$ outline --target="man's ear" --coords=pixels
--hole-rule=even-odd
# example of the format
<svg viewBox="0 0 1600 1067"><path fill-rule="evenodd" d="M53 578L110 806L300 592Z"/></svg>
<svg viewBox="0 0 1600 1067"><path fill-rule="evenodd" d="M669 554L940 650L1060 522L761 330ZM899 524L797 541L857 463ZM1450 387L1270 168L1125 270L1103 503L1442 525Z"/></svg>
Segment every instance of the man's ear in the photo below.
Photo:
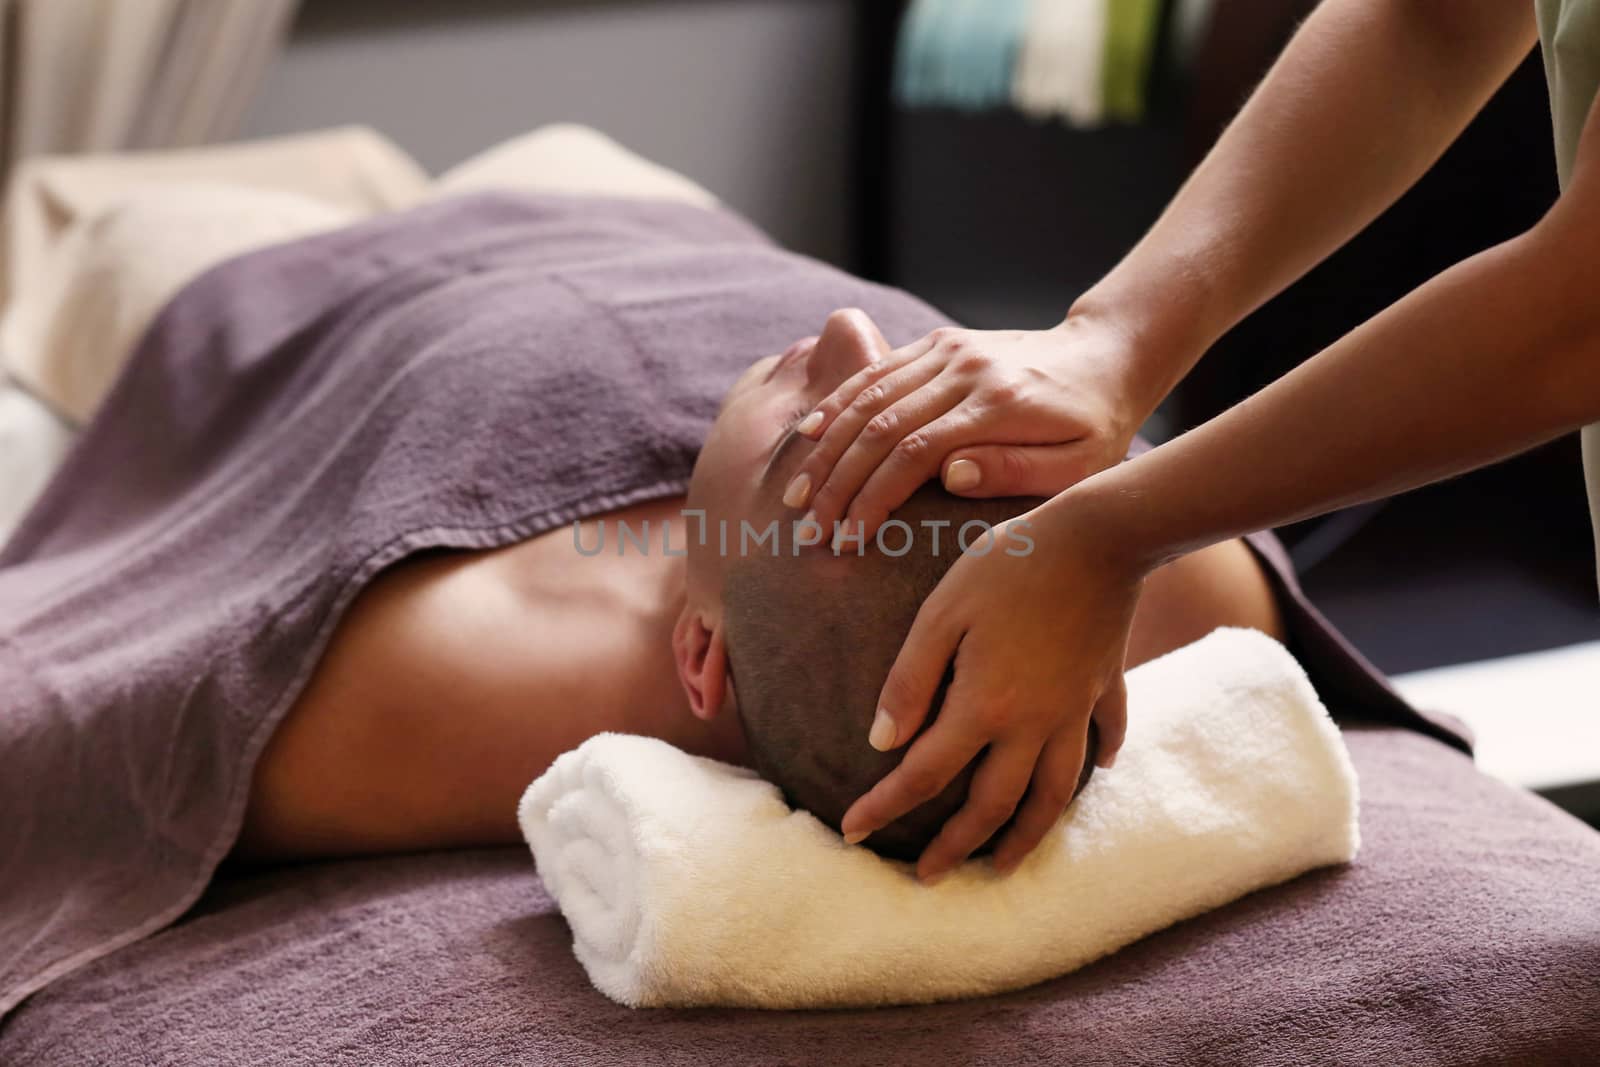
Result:
<svg viewBox="0 0 1600 1067"><path fill-rule="evenodd" d="M682 611L674 628L673 637L674 658L681 683L689 700L692 713L698 718L708 720L714 718L722 707L727 693L727 664L723 628L720 618L709 626L704 614L689 604Z"/></svg>

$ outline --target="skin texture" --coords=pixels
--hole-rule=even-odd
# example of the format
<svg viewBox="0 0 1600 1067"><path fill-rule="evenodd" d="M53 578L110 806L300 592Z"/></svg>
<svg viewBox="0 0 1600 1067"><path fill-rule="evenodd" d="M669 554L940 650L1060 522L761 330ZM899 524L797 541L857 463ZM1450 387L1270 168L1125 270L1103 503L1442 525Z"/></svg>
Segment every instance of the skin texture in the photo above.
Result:
<svg viewBox="0 0 1600 1067"><path fill-rule="evenodd" d="M1036 841L1068 784L1072 760L1053 752L1077 747L1092 717L1112 757L1123 714L1122 657L1142 579L1166 560L1249 530L1274 526L1413 487L1506 457L1600 418L1600 322L1591 257L1600 234L1600 121L1591 114L1571 181L1560 200L1536 227L1445 272L1290 374L1221 416L1127 464L1104 469L1032 512L1044 546L1025 571L1001 555L959 560L924 605L880 698L902 739L922 720L932 688L954 658L957 676L939 726L918 739L903 763L844 816L847 832L868 833L913 806L982 747L1044 744L1036 764L1019 759L996 792L1051 799L1019 817L1017 852L1002 844L996 863L1013 862ZM1139 247L1068 314L1130 340L1122 387L1106 394L1144 398L1136 410L1149 411L1216 337L1335 248L1396 198L1446 146L1527 51L1535 37L1531 5L1493 2L1392 4L1376 0L1329 0L1308 20L1258 91ZM936 873L981 837L989 820L972 818L959 827L932 870ZM1035 634L1047 625L1063 638L1066 655L1044 657ZM989 411L984 437L1004 442L1004 408ZM1000 344L988 354L1002 365L1013 348ZM1071 602L1043 591L1071 588Z"/></svg>

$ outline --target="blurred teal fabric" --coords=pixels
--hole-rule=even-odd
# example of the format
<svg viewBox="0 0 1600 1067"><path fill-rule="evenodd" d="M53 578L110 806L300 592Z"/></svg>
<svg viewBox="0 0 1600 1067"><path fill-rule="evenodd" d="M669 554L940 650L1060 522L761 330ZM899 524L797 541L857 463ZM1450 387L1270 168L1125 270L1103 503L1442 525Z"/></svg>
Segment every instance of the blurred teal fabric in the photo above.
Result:
<svg viewBox="0 0 1600 1067"><path fill-rule="evenodd" d="M1008 105L1014 68L1027 20L1029 0L913 0L902 23L897 49L894 85L896 101L906 106L941 106L981 111Z"/></svg>

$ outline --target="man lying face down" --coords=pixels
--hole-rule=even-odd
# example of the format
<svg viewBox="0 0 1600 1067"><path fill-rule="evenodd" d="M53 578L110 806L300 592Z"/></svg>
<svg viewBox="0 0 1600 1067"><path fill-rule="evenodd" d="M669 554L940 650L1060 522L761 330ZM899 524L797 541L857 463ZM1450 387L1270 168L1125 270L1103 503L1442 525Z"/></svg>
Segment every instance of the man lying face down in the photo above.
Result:
<svg viewBox="0 0 1600 1067"><path fill-rule="evenodd" d="M689 494L687 603L674 636L680 674L693 711L703 717L738 714L750 763L783 791L788 802L837 829L846 809L899 762L909 746L880 753L867 742L880 689L922 602L966 545L983 552L993 530L1040 502L1037 498L963 499L930 482L913 496L876 538L829 544L834 533L805 522L780 499L808 443L791 428L812 399L889 349L866 317L848 312L833 317L819 340L793 348L771 369L758 365L731 390L696 467ZM1247 625L1277 633L1271 602L1247 553L1236 543L1215 554L1178 564L1154 579L1147 598L1153 606L1136 623L1130 665L1197 638L1217 625ZM975 761L933 797L866 841L879 854L913 861L961 806L980 761ZM1074 797L1092 774L1096 737L1092 724ZM922 729L934 722L951 676L947 674Z"/></svg>
<svg viewBox="0 0 1600 1067"><path fill-rule="evenodd" d="M495 550L426 555L390 569L364 592L341 624L315 675L261 758L237 854L259 859L503 843L520 835L512 815L518 795L556 756L604 730L658 737L690 753L754 766L782 789L790 801L837 829L844 807L894 765L902 752L878 753L866 741L876 694L921 602L956 557L960 526L975 519L995 526L1031 505L1030 500L967 501L929 485L899 515L915 534L903 557L891 526L883 542L836 556L821 544L792 553L795 515L779 498L806 445L791 427L821 396L888 349L869 319L856 311L831 316L818 340L754 362L729 390L695 465L689 495L628 507L603 517L611 524L649 522L687 552L635 551L614 540L602 551L577 551L598 536L565 528ZM1148 578L1129 645L1130 667L1229 624L1280 632L1276 605L1263 571L1241 542L1230 542L1179 560ZM867 839L884 855L912 858L965 797L970 770L927 805ZM741 547L742 521L759 533L771 522L781 540Z"/></svg>
<svg viewBox="0 0 1600 1067"><path fill-rule="evenodd" d="M593 448L606 478L628 487L572 525L415 552L386 567L360 589L255 765L235 856L260 860L516 842L516 798L560 755L602 731L654 736L692 754L756 766L799 805L836 827L844 806L896 762L867 744L873 702L918 606L956 556L959 527L975 518L995 525L1026 508L1029 500L965 502L928 487L906 507L912 544L835 555L814 545L793 556L790 540L740 553L741 522L785 524L780 490L810 447L791 427L827 393L889 349L865 313L824 311L820 337L765 358L737 337L774 335L766 321L817 323L789 306L838 307L834 293L880 301L879 311L925 327L937 317L902 298L772 252L733 222L693 214L693 225L735 228L691 241L650 236L665 223L649 210L489 199L400 216L376 228L401 256L422 256L442 295L401 293L391 312L407 329L374 326L368 348L341 341L337 359L314 360L297 348L266 351L308 379L362 377L362 404L382 381L381 429L364 439L341 433L320 469L379 494L357 513L372 516L374 545L459 529L547 507L595 478ZM1278 611L1265 573L1240 541L1180 559L1147 580L1128 650L1132 666L1229 624L1275 631ZM869 840L888 855L912 856L966 795L965 775L928 806ZM332 329L363 321L363 302L317 296L313 310ZM275 462L273 493L301 468L283 448L257 448ZM585 292L541 280L549 269L578 272ZM394 499L426 502L425 518L397 516ZM648 532L649 549L623 546L622 525ZM327 516L338 492L301 490ZM467 274L454 264L477 257L501 267ZM658 488L679 483L694 457L688 497ZM244 630L226 640L253 650L254 635ZM604 523L617 538L589 551ZM361 228L328 240L367 241ZM722 552L721 524L731 523L732 543ZM698 540L697 508L711 536Z"/></svg>
<svg viewBox="0 0 1600 1067"><path fill-rule="evenodd" d="M778 499L806 444L791 429L821 396L887 350L867 315L842 311L830 317L819 339L753 363L729 391L696 463L689 495L611 512L605 522L654 523L689 553L626 550L616 541L601 552L580 552L567 528L494 550L425 555L389 569L355 601L306 689L261 757L237 854L260 859L480 845L518 840L513 812L519 793L561 753L602 731L649 734L692 753L755 766L794 802L836 829L845 807L900 759L866 744L875 696L923 598L955 559L959 526L977 519L995 526L1030 506L1028 500L964 501L928 485L901 512L914 537L903 557L889 527L883 553L874 544L836 556L824 545L808 545L792 556L795 514ZM1278 634L1277 607L1260 565L1237 540L1170 563L1147 580L1128 649L1130 666L1196 640L1220 625L1247 625ZM966 796L967 772L931 802L868 839L883 855L914 857ZM759 531L775 522L782 542L740 546L741 521Z"/></svg>

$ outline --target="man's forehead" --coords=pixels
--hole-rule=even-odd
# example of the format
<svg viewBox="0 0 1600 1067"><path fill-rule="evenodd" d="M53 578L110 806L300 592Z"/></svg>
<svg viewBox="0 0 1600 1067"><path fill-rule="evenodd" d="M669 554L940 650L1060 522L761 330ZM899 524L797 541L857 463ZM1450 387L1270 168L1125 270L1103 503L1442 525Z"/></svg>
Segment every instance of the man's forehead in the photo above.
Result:
<svg viewBox="0 0 1600 1067"><path fill-rule="evenodd" d="M734 401L748 392L754 387L760 365L759 361L745 368L723 394L718 410L719 417L726 412Z"/></svg>

